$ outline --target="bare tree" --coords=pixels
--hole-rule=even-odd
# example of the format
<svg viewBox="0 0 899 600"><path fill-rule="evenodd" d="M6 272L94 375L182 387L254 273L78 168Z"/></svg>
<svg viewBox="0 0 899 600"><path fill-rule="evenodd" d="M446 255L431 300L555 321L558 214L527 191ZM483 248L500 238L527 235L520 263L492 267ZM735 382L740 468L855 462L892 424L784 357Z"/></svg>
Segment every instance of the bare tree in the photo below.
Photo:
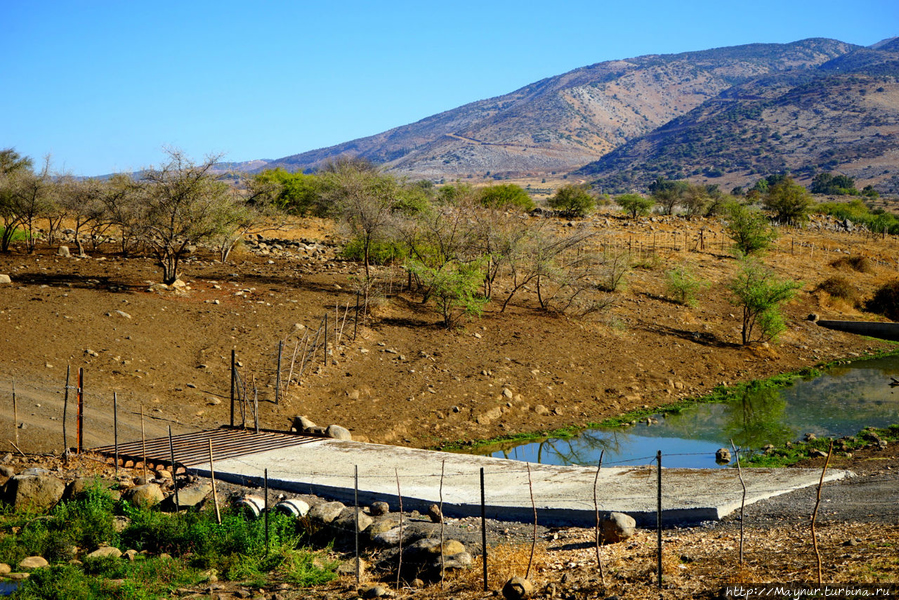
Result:
<svg viewBox="0 0 899 600"><path fill-rule="evenodd" d="M235 222L226 216L240 200L230 190L228 184L217 180L212 176L211 169L221 156L208 156L202 164L195 164L179 150L168 149L169 160L165 165L145 171L139 183L140 191L140 239L151 249L163 267L163 283L172 284L177 280L179 264L190 246L210 240L233 227Z"/></svg>
<svg viewBox="0 0 899 600"><path fill-rule="evenodd" d="M64 215L74 222L74 239L79 257L84 254L82 232L84 228L101 221L106 213L106 208L103 202L109 183L95 178L84 179L80 180L70 177L66 177L61 182L60 204Z"/></svg>

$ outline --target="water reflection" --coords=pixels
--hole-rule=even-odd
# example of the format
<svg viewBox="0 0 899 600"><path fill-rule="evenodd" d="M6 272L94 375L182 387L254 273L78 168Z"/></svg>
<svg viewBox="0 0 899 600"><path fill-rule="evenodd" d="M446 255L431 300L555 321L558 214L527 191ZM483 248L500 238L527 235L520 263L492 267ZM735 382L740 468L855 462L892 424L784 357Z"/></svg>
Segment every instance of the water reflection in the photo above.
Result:
<svg viewBox="0 0 899 600"><path fill-rule="evenodd" d="M788 388L777 389L755 384L739 397L726 403L697 405L666 417L658 416L658 424L643 423L627 428L589 430L572 439L547 439L525 444L509 444L482 449L481 453L502 458L549 464L572 465L596 465L601 451L605 451L604 465L648 464L653 461L657 450L662 450L664 466L712 468L721 467L714 462L714 451L733 442L739 447L758 449L768 444L779 444L799 439L806 433L827 436L853 435L867 426L884 427L899 422L899 388L890 386L893 376L899 374L899 356L838 366L819 378L799 382Z"/></svg>

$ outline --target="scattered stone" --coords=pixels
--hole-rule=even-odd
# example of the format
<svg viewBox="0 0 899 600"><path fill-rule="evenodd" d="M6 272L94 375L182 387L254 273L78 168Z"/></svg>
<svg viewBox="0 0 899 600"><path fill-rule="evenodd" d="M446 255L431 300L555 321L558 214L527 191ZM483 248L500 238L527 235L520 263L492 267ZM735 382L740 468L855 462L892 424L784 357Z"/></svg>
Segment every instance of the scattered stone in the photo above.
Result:
<svg viewBox="0 0 899 600"><path fill-rule="evenodd" d="M504 585L501 592L506 600L525 600L530 597L534 590L533 584L527 579L515 576L508 580Z"/></svg>
<svg viewBox="0 0 899 600"><path fill-rule="evenodd" d="M16 572L12 572L6 575L9 580L14 581L22 581L28 579L31 575L28 573Z"/></svg>
<svg viewBox="0 0 899 600"><path fill-rule="evenodd" d="M11 566L5 563L0 563L0 576L3 576L11 572Z"/></svg>
<svg viewBox="0 0 899 600"><path fill-rule="evenodd" d="M380 516L388 514L390 511L389 505L387 502L379 501L373 503L370 507L370 514L373 516Z"/></svg>
<svg viewBox="0 0 899 600"><path fill-rule="evenodd" d="M617 543L633 536L636 528L636 521L631 517L623 513L616 512L612 512L609 516L601 521L602 538L605 543Z"/></svg>
<svg viewBox="0 0 899 600"><path fill-rule="evenodd" d="M115 313L121 317L128 319L130 319L133 317L128 313L120 310L116 310Z"/></svg>
<svg viewBox="0 0 899 600"><path fill-rule="evenodd" d="M813 449L809 451L809 456L813 458L819 457L821 458L825 458L827 457L827 453L822 451L818 449Z"/></svg>
<svg viewBox="0 0 899 600"><path fill-rule="evenodd" d="M816 434L810 432L805 434L804 439L807 442L816 440L817 438Z"/></svg>
<svg viewBox="0 0 899 600"><path fill-rule="evenodd" d="M47 560L40 556L32 556L24 559L18 564L19 568L26 569L34 569L48 567L49 565Z"/></svg>
<svg viewBox="0 0 899 600"><path fill-rule="evenodd" d="M122 556L122 552L117 548L113 546L103 546L92 552L86 555L85 558L102 558L109 557L118 558Z"/></svg>
<svg viewBox="0 0 899 600"><path fill-rule="evenodd" d="M534 413L538 415L543 416L550 414L550 412L544 405L540 404L539 404L534 407Z"/></svg>
<svg viewBox="0 0 899 600"><path fill-rule="evenodd" d="M181 509L193 507L201 503L211 494L212 486L210 482L202 482L178 490L178 503ZM171 509L175 509L175 499L173 493L165 500L165 508Z"/></svg>
<svg viewBox="0 0 899 600"><path fill-rule="evenodd" d="M428 509L428 515L432 523L441 523L443 520L443 516L439 506L436 504L431 504Z"/></svg>
<svg viewBox="0 0 899 600"><path fill-rule="evenodd" d="M362 590L362 598L378 598L383 597L389 595L389 590L383 586L379 585L375 585L370 587L364 588Z"/></svg>
<svg viewBox="0 0 899 600"><path fill-rule="evenodd" d="M715 457L716 463L723 464L730 463L732 459L731 451L727 448L722 447L717 450Z"/></svg>
<svg viewBox="0 0 899 600"><path fill-rule="evenodd" d="M0 274L0 284L11 284L11 280L9 275L4 274Z"/></svg>
<svg viewBox="0 0 899 600"><path fill-rule="evenodd" d="M5 465L0 465L0 476L8 478L15 476L15 468Z"/></svg>
<svg viewBox="0 0 899 600"><path fill-rule="evenodd" d="M61 257L67 258L71 256L70 248L64 245L59 247L57 251L57 255Z"/></svg>
<svg viewBox="0 0 899 600"><path fill-rule="evenodd" d="M503 396L510 399L513 397L513 392L508 388L503 388L502 393Z"/></svg>
<svg viewBox="0 0 899 600"><path fill-rule="evenodd" d="M47 509L58 503L62 498L66 488L65 483L59 479L50 475L38 474L30 474L26 471L22 474L10 478L4 486L2 496L6 503L10 504L16 511L23 510L27 508L36 509Z"/></svg>

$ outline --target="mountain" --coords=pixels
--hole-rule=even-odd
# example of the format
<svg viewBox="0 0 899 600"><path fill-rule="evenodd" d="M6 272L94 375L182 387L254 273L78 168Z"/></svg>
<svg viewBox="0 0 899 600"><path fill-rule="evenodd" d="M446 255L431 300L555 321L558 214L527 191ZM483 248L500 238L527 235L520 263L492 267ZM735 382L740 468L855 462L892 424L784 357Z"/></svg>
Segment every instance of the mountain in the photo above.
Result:
<svg viewBox="0 0 899 600"><path fill-rule="evenodd" d="M631 140L575 172L596 181L606 191L641 189L658 176L669 178L701 175L711 182L745 183L767 174L789 171L801 179L812 177L815 172L836 170L868 183L879 183L883 191L892 191L897 181L899 157L899 40L893 39L869 48L855 48L812 69L761 76L732 87L647 134Z"/></svg>
<svg viewBox="0 0 899 600"><path fill-rule="evenodd" d="M342 154L364 157L402 175L433 178L452 178L470 175L534 175L556 171L566 172L592 162L625 145L652 133L694 110L702 110L729 91L770 76L773 81L801 81L806 74L860 47L830 39L810 39L788 44L754 44L669 55L651 55L599 63L536 82L504 96L474 102L377 135L266 162L264 168L283 167L290 170L311 170ZM749 87L745 93L759 94L763 91Z"/></svg>

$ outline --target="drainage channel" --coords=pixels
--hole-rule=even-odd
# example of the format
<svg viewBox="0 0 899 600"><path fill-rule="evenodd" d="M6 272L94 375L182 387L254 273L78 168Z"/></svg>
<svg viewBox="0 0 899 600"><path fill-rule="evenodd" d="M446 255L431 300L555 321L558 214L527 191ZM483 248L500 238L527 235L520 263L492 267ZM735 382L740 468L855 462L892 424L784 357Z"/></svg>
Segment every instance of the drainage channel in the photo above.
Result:
<svg viewBox="0 0 899 600"><path fill-rule="evenodd" d="M149 469L172 467L172 453L179 473L186 472L187 468L202 464L209 463L210 441L212 446L212 456L215 461L240 457L261 452L292 447L320 440L321 438L271 430L261 430L257 432L229 426L223 426L218 429L176 435L171 437L164 437L118 444L118 455L119 465L126 468L140 467L145 463ZM115 465L116 455L116 445L108 445L88 450L104 457L107 463Z"/></svg>

